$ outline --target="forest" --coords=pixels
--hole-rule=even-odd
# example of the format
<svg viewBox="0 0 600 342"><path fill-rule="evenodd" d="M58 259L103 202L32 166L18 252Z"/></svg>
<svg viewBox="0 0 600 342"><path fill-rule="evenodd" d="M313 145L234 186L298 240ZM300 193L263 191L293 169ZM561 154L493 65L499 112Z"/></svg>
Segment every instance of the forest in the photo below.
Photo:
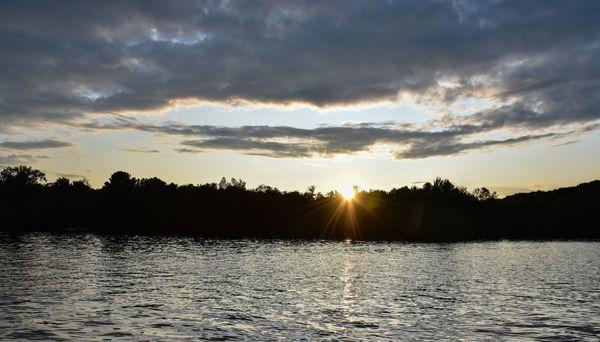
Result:
<svg viewBox="0 0 600 342"><path fill-rule="evenodd" d="M600 180L554 190L515 194L501 199L493 192L483 187L471 191L440 178L419 186L395 188L388 191L376 190L356 191L354 198L346 199L339 192L317 193L315 187L309 187L305 192L281 190L265 185L249 190L243 180L234 179L199 185L185 185L169 184L157 178L136 178L123 171L115 172L101 188L94 189L84 180L71 180L62 177L50 183L43 172L27 166L5 167L0 173L0 230L8 232L46 231L55 232L90 232L108 234L173 234L210 238L391 240L418 242L444 242L486 240L546 240L565 239L592 240L600 238Z"/></svg>

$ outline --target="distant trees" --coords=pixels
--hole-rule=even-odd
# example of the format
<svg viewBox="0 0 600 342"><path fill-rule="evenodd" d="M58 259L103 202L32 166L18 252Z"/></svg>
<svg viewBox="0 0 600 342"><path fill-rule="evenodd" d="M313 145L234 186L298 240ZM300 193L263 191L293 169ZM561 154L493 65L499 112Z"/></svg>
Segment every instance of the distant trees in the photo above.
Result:
<svg viewBox="0 0 600 342"><path fill-rule="evenodd" d="M160 179L156 177L151 177L153 178L149 178L139 179L136 183L137 187L152 191L161 191L165 189L167 187L167 183Z"/></svg>
<svg viewBox="0 0 600 342"><path fill-rule="evenodd" d="M226 189L230 189L245 190L246 188L246 182L240 179L238 180L232 177L229 183L225 177L223 177L219 183L218 188L222 190Z"/></svg>
<svg viewBox="0 0 600 342"><path fill-rule="evenodd" d="M488 239L544 239L567 238L600 239L600 230L596 209L600 207L600 180L569 188L515 195L499 199L496 193L484 187L468 192L466 188L454 185L449 180L438 178L419 187L401 187L387 191L377 190L359 191L358 187L353 188L356 194L351 203L343 199L340 193L332 191L324 195L316 192L316 187L310 186L305 192L285 191L266 185L262 185L250 190L242 179L222 179L219 183L176 185L157 178L136 178L123 171L114 172L100 190L91 188L86 180L70 180L64 176L48 183L44 173L26 166L4 168L0 173L0 229L17 231L36 230L62 231L75 229L95 232L145 234L185 234L206 237L233 238L344 238L419 241L450 241Z"/></svg>
<svg viewBox="0 0 600 342"><path fill-rule="evenodd" d="M280 193L279 189L267 185L261 184L254 190L255 192L264 193Z"/></svg>
<svg viewBox="0 0 600 342"><path fill-rule="evenodd" d="M23 186L28 186L39 185L47 181L45 175L42 171L34 169L30 167L24 166L19 166L15 167L7 167L0 172L0 184L6 185Z"/></svg>
<svg viewBox="0 0 600 342"><path fill-rule="evenodd" d="M58 190L66 189L66 188L70 187L71 183L71 182L68 178L64 177L59 177L50 185L53 189Z"/></svg>
<svg viewBox="0 0 600 342"><path fill-rule="evenodd" d="M111 175L108 181L104 183L102 190L109 192L118 192L140 190L155 192L162 191L170 187L177 187L173 184L168 184L162 180L156 177L146 178L140 178L140 179L132 177L129 173L122 171L117 171Z"/></svg>
<svg viewBox="0 0 600 342"><path fill-rule="evenodd" d="M496 199L498 198L497 194L495 191L491 191L484 187L480 187L482 188L477 188L473 190L473 194L477 200L482 201L487 201L491 200Z"/></svg>
<svg viewBox="0 0 600 342"><path fill-rule="evenodd" d="M137 184L137 180L131 177L129 173L122 171L117 171L112 174L109 179L104 185L104 189L111 190L115 190L120 191L134 188Z"/></svg>
<svg viewBox="0 0 600 342"><path fill-rule="evenodd" d="M321 192L317 192L316 189L317 188L313 185L312 185L308 187L306 191L303 195L308 198L311 199L322 199L325 197Z"/></svg>
<svg viewBox="0 0 600 342"><path fill-rule="evenodd" d="M91 191L92 189L87 179L81 179L72 181L65 177L59 177L53 182L48 184L48 187L58 192L68 190L66 189L71 189L85 191Z"/></svg>

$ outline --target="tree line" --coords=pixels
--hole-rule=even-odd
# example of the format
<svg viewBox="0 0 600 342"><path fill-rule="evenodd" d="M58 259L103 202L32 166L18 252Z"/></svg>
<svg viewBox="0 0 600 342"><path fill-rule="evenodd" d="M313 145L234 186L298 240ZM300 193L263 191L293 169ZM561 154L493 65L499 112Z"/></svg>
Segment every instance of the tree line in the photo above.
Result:
<svg viewBox="0 0 600 342"><path fill-rule="evenodd" d="M518 194L499 199L495 193L485 188L478 188L471 192L444 179L438 178L421 186L395 188L388 191L377 190L357 191L354 199L349 201L336 191L321 195L312 185L305 192L283 191L265 184L249 190L245 182L236 178L200 185L180 185L165 182L157 178L136 178L123 171L115 172L101 188L95 190L84 180L72 180L62 177L53 182L48 182L44 173L26 166L6 167L0 173L0 230L18 232L30 231L83 232L118 234L179 234L210 238L342 239L421 241L437 242L512 239L542 240L555 239L600 239L598 214L600 206L600 180L565 188Z"/></svg>

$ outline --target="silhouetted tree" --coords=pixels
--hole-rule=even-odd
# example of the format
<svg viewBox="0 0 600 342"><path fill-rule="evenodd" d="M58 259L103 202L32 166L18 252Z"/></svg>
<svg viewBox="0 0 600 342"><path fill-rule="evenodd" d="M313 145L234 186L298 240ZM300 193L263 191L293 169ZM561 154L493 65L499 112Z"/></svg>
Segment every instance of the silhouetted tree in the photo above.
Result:
<svg viewBox="0 0 600 342"><path fill-rule="evenodd" d="M8 167L0 171L0 183L9 185L22 186L28 186L41 184L42 182L46 182L46 178L44 173L42 171L33 169L31 167L23 166L19 166L15 167Z"/></svg>
<svg viewBox="0 0 600 342"><path fill-rule="evenodd" d="M83 178L83 179L76 180L71 183L71 185L74 189L82 191L87 191L91 190L91 187L89 182L87 179Z"/></svg>
<svg viewBox="0 0 600 342"><path fill-rule="evenodd" d="M229 185L229 183L228 183L226 178L224 177L223 176L220 182L219 181L218 188L221 189L226 189Z"/></svg>
<svg viewBox="0 0 600 342"><path fill-rule="evenodd" d="M473 190L473 195L480 201L486 201L494 199L497 199L497 194L494 190L493 192L484 187L480 187L482 188L477 188Z"/></svg>
<svg viewBox="0 0 600 342"><path fill-rule="evenodd" d="M229 187L239 190L245 190L246 186L246 182L240 179L238 180L234 179L236 178L231 178L231 183L230 181Z"/></svg>
<svg viewBox="0 0 600 342"><path fill-rule="evenodd" d="M130 174L126 172L122 171L118 171L113 173L107 182L105 182L104 187L105 189L116 190L123 190L135 188L137 181L134 177L133 179Z"/></svg>
<svg viewBox="0 0 600 342"><path fill-rule="evenodd" d="M306 196L311 199L313 199L315 198L315 194L316 188L313 184L311 187L310 185L305 193L305 197Z"/></svg>
<svg viewBox="0 0 600 342"><path fill-rule="evenodd" d="M164 190L167 186L166 182L158 178L154 177L150 178L146 178L140 179L136 182L137 187L153 191L160 191Z"/></svg>
<svg viewBox="0 0 600 342"><path fill-rule="evenodd" d="M92 189L86 179L71 181L63 176L48 184L44 173L29 167L8 167L0 172L0 230L26 231L31 230L69 231L76 230L110 233L145 234L186 234L205 237L234 238L346 238L418 241L453 241L487 239L600 239L600 225L596 215L600 204L600 180L568 188L512 195L499 200L496 193L486 188L476 188L471 194L463 187L452 184L449 180L438 178L419 187L414 186L395 188L388 191L377 190L359 191L358 187L353 188L357 195L352 202L345 201L337 191L331 191L324 196L312 186L302 193L295 191L283 191L265 184L249 191L244 180L222 178L219 183L177 185L167 183L155 177L138 179L123 171L114 172L101 189Z"/></svg>
<svg viewBox="0 0 600 342"><path fill-rule="evenodd" d="M71 186L71 182L68 178L64 177L58 177L52 184L51 182L51 187L55 189L56 190L63 190L68 188Z"/></svg>

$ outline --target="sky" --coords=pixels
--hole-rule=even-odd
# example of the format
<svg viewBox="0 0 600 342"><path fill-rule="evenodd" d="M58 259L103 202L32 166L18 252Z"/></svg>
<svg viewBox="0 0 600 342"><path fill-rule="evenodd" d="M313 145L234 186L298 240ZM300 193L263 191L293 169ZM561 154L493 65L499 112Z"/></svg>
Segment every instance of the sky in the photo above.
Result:
<svg viewBox="0 0 600 342"><path fill-rule="evenodd" d="M4 1L0 5L0 166L28 165L46 172L50 181L58 177L85 178L97 188L114 172L122 169L137 177L156 177L179 184L217 182L223 177L244 179L251 188L264 183L285 190L304 190L312 184L322 193L357 185L362 189L381 189L417 185L441 176L470 189L484 185L502 195L568 186L600 178L600 4L596 1L285 1Z"/></svg>

